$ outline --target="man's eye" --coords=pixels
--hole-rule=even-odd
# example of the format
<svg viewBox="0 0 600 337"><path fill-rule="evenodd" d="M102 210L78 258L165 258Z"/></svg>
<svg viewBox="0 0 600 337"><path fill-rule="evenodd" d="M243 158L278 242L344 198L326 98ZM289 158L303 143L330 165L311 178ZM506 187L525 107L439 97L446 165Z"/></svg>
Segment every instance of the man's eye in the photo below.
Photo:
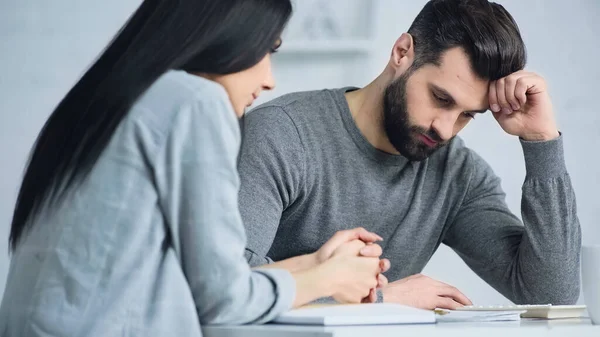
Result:
<svg viewBox="0 0 600 337"><path fill-rule="evenodd" d="M450 101L449 100L434 94L435 99L439 102L443 104L449 104Z"/></svg>

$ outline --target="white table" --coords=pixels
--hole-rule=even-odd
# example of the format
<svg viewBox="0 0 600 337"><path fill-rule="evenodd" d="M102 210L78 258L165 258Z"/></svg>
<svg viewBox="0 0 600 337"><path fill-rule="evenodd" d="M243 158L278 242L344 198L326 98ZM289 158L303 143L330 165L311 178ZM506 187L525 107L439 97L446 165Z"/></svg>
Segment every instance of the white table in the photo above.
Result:
<svg viewBox="0 0 600 337"><path fill-rule="evenodd" d="M471 323L445 323L414 325L358 326L326 327L270 324L264 325L232 326L204 326L203 331L204 337L273 337L277 336L304 337L415 337L437 336L450 337L529 337L546 336L569 337L600 337L600 325L593 326L588 318L576 319L546 320L523 319L521 321L505 322Z"/></svg>

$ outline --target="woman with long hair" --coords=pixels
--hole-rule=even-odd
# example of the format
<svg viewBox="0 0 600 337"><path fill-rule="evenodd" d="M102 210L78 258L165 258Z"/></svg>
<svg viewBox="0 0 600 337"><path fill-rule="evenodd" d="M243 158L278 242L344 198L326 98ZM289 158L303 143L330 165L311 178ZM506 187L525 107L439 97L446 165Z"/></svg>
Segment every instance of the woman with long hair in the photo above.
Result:
<svg viewBox="0 0 600 337"><path fill-rule="evenodd" d="M359 302L373 292L388 261L380 260L381 247L372 243L382 238L361 228L338 233L316 252L252 270L244 259L245 233L237 207L238 177L235 165L241 138L237 119L261 92L274 87L269 58L281 43L280 36L291 13L290 0L145 0L103 53L56 107L41 131L34 146L18 196L10 233L11 265L0 312L0 335L10 336L201 336L201 324L238 324L267 322L286 310L329 295L341 302Z"/></svg>

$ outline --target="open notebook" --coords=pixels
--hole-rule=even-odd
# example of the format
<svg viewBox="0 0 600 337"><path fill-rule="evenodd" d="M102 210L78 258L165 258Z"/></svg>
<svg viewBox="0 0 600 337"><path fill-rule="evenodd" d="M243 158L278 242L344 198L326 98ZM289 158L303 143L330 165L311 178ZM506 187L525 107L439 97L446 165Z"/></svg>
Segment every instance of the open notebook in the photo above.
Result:
<svg viewBox="0 0 600 337"><path fill-rule="evenodd" d="M466 311L452 310L436 309L436 318L437 322L486 322L509 321L520 321L521 317L521 314L525 312L524 310L518 311L513 311L509 310L503 311L498 310L494 311Z"/></svg>
<svg viewBox="0 0 600 337"><path fill-rule="evenodd" d="M322 305L312 305L289 311L283 314L274 320L274 323L309 325L321 325L325 326L342 325L407 324L436 323L435 313L433 311L414 308L398 304L384 303L375 303L373 304L364 304L342 305L338 304Z"/></svg>

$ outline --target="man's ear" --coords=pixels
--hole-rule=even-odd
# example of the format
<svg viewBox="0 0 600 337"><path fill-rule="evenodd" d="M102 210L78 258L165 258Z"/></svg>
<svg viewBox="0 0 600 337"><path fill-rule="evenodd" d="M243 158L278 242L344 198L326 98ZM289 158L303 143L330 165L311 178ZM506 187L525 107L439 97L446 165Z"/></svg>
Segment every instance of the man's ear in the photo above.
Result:
<svg viewBox="0 0 600 337"><path fill-rule="evenodd" d="M396 41L393 47L390 60L390 65L396 72L398 74L404 73L412 64L414 60L414 44L412 35L407 33L403 33Z"/></svg>

